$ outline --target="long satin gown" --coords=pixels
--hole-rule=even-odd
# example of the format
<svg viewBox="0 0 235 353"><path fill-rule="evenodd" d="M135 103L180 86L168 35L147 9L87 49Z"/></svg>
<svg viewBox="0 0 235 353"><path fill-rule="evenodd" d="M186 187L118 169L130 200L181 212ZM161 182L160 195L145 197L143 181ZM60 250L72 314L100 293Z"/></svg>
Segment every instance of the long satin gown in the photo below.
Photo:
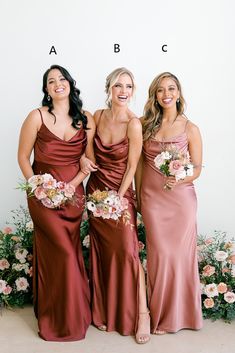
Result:
<svg viewBox="0 0 235 353"><path fill-rule="evenodd" d="M91 265L91 271L92 315L93 322L97 327L103 325L107 325L107 331L116 331L123 335L130 335L135 334L138 316L138 288L139 268L138 245L136 222L136 214L132 187L129 187L125 195L129 201L129 206L128 210L131 216L130 222L135 226L131 228L130 225L124 225L122 220L119 221L90 217L90 226L89 231L91 243L91 251L90 255ZM87 185L87 194L91 193L97 189L105 190L105 188L118 191L126 168L128 156L128 137L116 144L103 144L98 134L96 134L94 141L94 149L97 163L99 167L98 171L92 173Z"/></svg>
<svg viewBox="0 0 235 353"><path fill-rule="evenodd" d="M80 225L82 216L84 199L84 190L81 184L76 189L79 205L66 204L58 209L50 209L43 206L40 201L33 197L28 198L29 209L34 225L34 286L33 290L35 314L38 319L39 333L40 337L48 341L71 341L83 339L91 321L89 285L84 265L80 241ZM42 124L37 136L34 148L34 156L33 169L35 174L51 173L58 181L70 182L79 171L79 160L86 147L86 133L82 127L69 141L64 141L52 133L45 125L42 116Z"/></svg>
<svg viewBox="0 0 235 353"><path fill-rule="evenodd" d="M144 161L141 194L141 208L143 219L146 229L147 253L148 291L149 304L151 319L151 331L162 330L169 332L176 332L183 328L198 329L202 327L201 299L198 268L196 248L196 239L197 235L196 224L196 219L197 201L193 183L185 183L178 185L172 190L164 190L165 178L158 169L154 166L154 159L156 155L162 152L162 141L161 143L154 139L150 138L144 145L143 151L144 157ZM188 150L187 134L185 132L169 140L165 140L164 144L174 144L179 150L184 151Z"/></svg>

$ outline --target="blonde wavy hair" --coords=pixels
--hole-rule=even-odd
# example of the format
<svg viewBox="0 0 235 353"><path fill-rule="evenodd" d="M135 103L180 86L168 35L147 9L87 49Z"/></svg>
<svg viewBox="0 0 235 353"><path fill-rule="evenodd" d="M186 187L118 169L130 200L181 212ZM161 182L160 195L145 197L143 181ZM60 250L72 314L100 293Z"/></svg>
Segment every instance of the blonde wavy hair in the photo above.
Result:
<svg viewBox="0 0 235 353"><path fill-rule="evenodd" d="M131 71L130 71L124 67L122 67L114 70L107 76L106 81L105 88L105 92L107 95L106 103L109 109L112 105L112 87L116 84L119 79L120 76L124 74L127 74L131 78L133 86L133 95L136 89L136 86L134 77Z"/></svg>
<svg viewBox="0 0 235 353"><path fill-rule="evenodd" d="M155 77L151 84L149 88L148 95L148 99L146 103L144 108L143 125L143 140L146 141L152 136L160 129L162 121L163 116L163 112L162 108L158 103L156 98L156 94L161 82L165 78L171 78L175 83L178 89L180 94L179 101L176 102L176 106L178 115L184 115L185 101L182 92L181 84L176 76L169 72L164 72Z"/></svg>

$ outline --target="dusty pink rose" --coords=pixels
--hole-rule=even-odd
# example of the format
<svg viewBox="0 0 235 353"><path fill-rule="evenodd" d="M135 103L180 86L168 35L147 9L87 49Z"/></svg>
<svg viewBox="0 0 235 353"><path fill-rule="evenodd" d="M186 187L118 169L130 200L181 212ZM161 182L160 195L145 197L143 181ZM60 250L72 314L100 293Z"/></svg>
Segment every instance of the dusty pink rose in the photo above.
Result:
<svg viewBox="0 0 235 353"><path fill-rule="evenodd" d="M204 289L204 293L210 298L215 296L219 296L218 295L217 285L214 283L210 283L212 284L207 284Z"/></svg>
<svg viewBox="0 0 235 353"><path fill-rule="evenodd" d="M170 162L169 167L169 171L171 175L175 175L178 171L180 171L184 170L183 166L180 160L174 160Z"/></svg>
<svg viewBox="0 0 235 353"><path fill-rule="evenodd" d="M41 186L37 187L34 191L34 194L37 199L41 200L47 197L47 195L44 188Z"/></svg>
<svg viewBox="0 0 235 353"><path fill-rule="evenodd" d="M61 190L62 191L65 189L66 183L62 181L58 181L60 182L57 182L57 188Z"/></svg>
<svg viewBox="0 0 235 353"><path fill-rule="evenodd" d="M208 308L213 308L214 306L214 300L211 298L206 298L203 303L205 307L205 308L210 309Z"/></svg>
<svg viewBox="0 0 235 353"><path fill-rule="evenodd" d="M17 286L17 291L25 291L29 285L29 284L26 278L23 277L19 277L19 278L15 280L16 288Z"/></svg>
<svg viewBox="0 0 235 353"><path fill-rule="evenodd" d="M8 260L4 258L0 260L0 270L4 270L9 268L10 267L10 263L7 261Z"/></svg>
<svg viewBox="0 0 235 353"><path fill-rule="evenodd" d="M46 199L42 199L41 201L44 206L48 208L54 208L53 203L49 198L44 198Z"/></svg>
<svg viewBox="0 0 235 353"><path fill-rule="evenodd" d="M225 283L221 282L220 282L217 287L218 292L221 294L223 294L227 292L227 285Z"/></svg>
<svg viewBox="0 0 235 353"><path fill-rule="evenodd" d="M207 265L203 267L203 276L208 277L212 276L215 272L215 267L213 266Z"/></svg>
<svg viewBox="0 0 235 353"><path fill-rule="evenodd" d="M14 230L10 227L7 227L3 228L2 232L5 234L11 234L13 231Z"/></svg>
<svg viewBox="0 0 235 353"><path fill-rule="evenodd" d="M228 292L224 294L224 299L227 303L231 304L229 303L234 303L235 301L235 293L233 292Z"/></svg>
<svg viewBox="0 0 235 353"><path fill-rule="evenodd" d="M205 240L205 244L208 245L212 244L214 242L213 238L208 238Z"/></svg>
<svg viewBox="0 0 235 353"><path fill-rule="evenodd" d="M12 286L11 288L8 284L3 291L4 296L5 295L9 295L12 291Z"/></svg>
<svg viewBox="0 0 235 353"><path fill-rule="evenodd" d="M123 197L121 197L120 200L120 202L122 210L129 208L128 207L129 202L127 198Z"/></svg>
<svg viewBox="0 0 235 353"><path fill-rule="evenodd" d="M31 254L27 255L27 259L30 263L32 261L33 257L33 256L34 255Z"/></svg>
<svg viewBox="0 0 235 353"><path fill-rule="evenodd" d="M72 198L74 195L75 191L75 187L71 184L66 184L64 191L64 195L69 198Z"/></svg>
<svg viewBox="0 0 235 353"><path fill-rule="evenodd" d="M216 251L215 256L216 260L220 262L225 261L228 256L227 252L221 251Z"/></svg>
<svg viewBox="0 0 235 353"><path fill-rule="evenodd" d="M0 293L4 293L3 292L5 289L7 285L7 282L5 280L1 280L0 278Z"/></svg>

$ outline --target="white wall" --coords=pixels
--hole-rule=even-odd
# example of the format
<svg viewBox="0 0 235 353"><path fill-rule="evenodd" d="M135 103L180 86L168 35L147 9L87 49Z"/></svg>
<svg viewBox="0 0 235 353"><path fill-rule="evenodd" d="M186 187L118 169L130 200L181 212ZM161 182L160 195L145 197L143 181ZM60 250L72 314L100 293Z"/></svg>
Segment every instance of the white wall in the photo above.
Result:
<svg viewBox="0 0 235 353"><path fill-rule="evenodd" d="M235 169L234 164L235 142L235 107L234 103L235 85L235 61L234 22L235 4L233 0L144 0L101 0L97 1L87 0L42 0L38 1L28 0L0 0L0 43L1 47L0 106L1 127L0 141L1 193L0 227L10 218L10 211L25 203L23 193L14 189L21 175L16 158L19 130L22 123L28 112L39 106L42 98L41 88L43 72L53 63L57 63L67 68L76 80L81 92L85 107L92 112L104 105L104 84L107 74L117 67L125 66L135 73L138 88L135 100L130 107L140 116L146 100L148 88L153 78L162 71L171 71L180 78L187 103L187 116L200 127L204 142L204 167L201 177L196 183L199 204L198 217L199 233L208 233L215 229L226 231L231 235L235 235ZM119 53L113 53L113 43L119 43L122 49ZM57 55L48 55L52 44L57 49ZM168 44L168 52L164 53L161 49L163 44Z"/></svg>

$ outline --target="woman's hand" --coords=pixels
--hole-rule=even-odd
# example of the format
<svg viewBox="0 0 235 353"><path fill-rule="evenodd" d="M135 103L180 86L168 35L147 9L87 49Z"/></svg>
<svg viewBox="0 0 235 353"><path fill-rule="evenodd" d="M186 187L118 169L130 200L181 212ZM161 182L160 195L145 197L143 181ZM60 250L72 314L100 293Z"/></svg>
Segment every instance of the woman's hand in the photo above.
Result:
<svg viewBox="0 0 235 353"><path fill-rule="evenodd" d="M91 172L93 172L97 171L98 167L95 163L84 155L83 155L80 160L80 168L82 173L87 175Z"/></svg>
<svg viewBox="0 0 235 353"><path fill-rule="evenodd" d="M177 182L174 176L168 176L170 177L166 177L165 181L164 188L169 189L173 189L177 184Z"/></svg>

